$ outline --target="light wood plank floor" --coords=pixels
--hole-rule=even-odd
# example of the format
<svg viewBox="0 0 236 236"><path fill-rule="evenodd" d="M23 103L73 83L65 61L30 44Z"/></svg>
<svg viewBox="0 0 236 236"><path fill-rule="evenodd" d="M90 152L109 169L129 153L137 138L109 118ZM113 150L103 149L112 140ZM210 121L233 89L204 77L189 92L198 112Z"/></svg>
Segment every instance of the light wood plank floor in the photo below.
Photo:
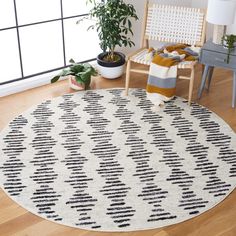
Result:
<svg viewBox="0 0 236 236"><path fill-rule="evenodd" d="M182 223L159 229L145 231L124 233L110 233L92 232L71 228L47 221L30 213L15 203L0 190L0 236L14 235L21 236L42 236L46 235L53 236L116 236L171 236L236 236L236 190L221 203L214 208L203 214L195 218ZM52 85L48 85L5 97L0 98L0 130L4 128L8 123L13 118L24 111L31 106L44 100L59 96L63 94L74 92L69 89L66 80ZM232 87L232 73L226 70L216 69L209 94L205 91L201 100L197 102L209 108L221 117L236 131L236 109L231 109ZM124 77L113 81L109 81L102 78L93 78L92 85L93 89L120 87L124 87ZM145 88L146 78L142 75L132 74L131 81L131 87ZM187 98L188 90L188 81L179 80L177 84L177 95ZM201 72L200 65L195 80L193 101L196 100L197 90L199 87Z"/></svg>

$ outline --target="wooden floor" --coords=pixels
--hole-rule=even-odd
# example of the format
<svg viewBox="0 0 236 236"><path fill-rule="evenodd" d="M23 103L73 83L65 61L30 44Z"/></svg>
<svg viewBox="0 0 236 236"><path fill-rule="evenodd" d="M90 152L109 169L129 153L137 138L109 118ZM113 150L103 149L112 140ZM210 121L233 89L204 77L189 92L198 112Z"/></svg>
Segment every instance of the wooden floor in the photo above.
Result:
<svg viewBox="0 0 236 236"><path fill-rule="evenodd" d="M0 236L14 235L41 236L47 235L54 236L119 236L188 236L236 236L236 190L221 203L214 208L199 216L185 222L159 229L144 231L124 233L107 233L86 231L64 226L45 220L30 213L15 203L0 190ZM69 89L66 80L55 84L41 87L5 97L0 98L0 130L4 128L8 123L13 118L24 111L31 106L44 100L59 96L63 94L74 92ZM201 100L197 102L207 107L221 117L236 131L236 109L231 109L232 87L232 73L226 70L216 69L213 76L212 85L209 94L205 91ZM120 87L124 87L124 77L113 81L109 81L102 78L93 78L92 85L93 90L94 89ZM145 88L146 80L144 75L133 74L131 77L131 87ZM179 80L177 84L177 95L187 98L188 90L188 81L183 80ZM197 90L199 87L201 72L201 66L197 67L198 72L195 78L194 93L193 100L196 101Z"/></svg>

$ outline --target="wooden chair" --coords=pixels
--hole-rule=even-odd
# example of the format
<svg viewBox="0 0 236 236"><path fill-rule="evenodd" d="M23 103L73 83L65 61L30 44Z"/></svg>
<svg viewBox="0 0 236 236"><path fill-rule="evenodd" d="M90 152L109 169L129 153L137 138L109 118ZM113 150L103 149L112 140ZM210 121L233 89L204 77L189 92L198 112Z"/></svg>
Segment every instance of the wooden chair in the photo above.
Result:
<svg viewBox="0 0 236 236"><path fill-rule="evenodd" d="M141 49L127 56L126 83L125 88L126 95L128 95L129 86L130 78L130 72L134 72L139 73L148 74L149 70L131 69L131 63L133 62L142 64L146 65L150 65L151 60L147 61L145 57L151 40L155 40L159 42L184 43L188 44L193 46L202 47L205 41L205 27L206 29L205 11L201 9L186 7L175 6L154 4L150 4L149 1L146 1L143 28L141 42ZM178 68L191 70L190 76L178 76L179 79L185 79L190 80L189 89L189 98L188 96L189 106L191 103L194 80L194 71L197 61L191 62L183 62L179 63Z"/></svg>

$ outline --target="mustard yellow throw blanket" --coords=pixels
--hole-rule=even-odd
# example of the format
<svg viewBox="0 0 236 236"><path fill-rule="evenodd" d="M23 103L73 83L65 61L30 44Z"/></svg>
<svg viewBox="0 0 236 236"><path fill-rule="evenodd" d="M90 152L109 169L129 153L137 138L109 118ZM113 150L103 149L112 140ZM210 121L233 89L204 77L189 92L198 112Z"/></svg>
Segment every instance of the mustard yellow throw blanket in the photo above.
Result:
<svg viewBox="0 0 236 236"><path fill-rule="evenodd" d="M147 96L155 106L163 105L165 101L172 99L175 95L176 88L177 68L179 63L183 61L192 61L197 60L198 54L187 45L183 44L177 44L168 46L156 52L153 48L149 49L149 55L146 56L152 56L152 62L150 66L149 73L148 81L146 89L147 93Z"/></svg>

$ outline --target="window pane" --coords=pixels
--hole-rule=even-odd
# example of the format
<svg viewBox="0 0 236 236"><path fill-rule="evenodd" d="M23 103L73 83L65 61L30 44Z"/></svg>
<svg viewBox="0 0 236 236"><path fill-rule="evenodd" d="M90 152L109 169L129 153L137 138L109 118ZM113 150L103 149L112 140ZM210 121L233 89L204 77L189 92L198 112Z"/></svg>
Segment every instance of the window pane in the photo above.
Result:
<svg viewBox="0 0 236 236"><path fill-rule="evenodd" d="M17 37L16 31L17 30L14 29L10 30L0 31L0 62L1 70L0 79L0 83L21 77L20 63L18 50Z"/></svg>
<svg viewBox="0 0 236 236"><path fill-rule="evenodd" d="M101 50L99 46L99 42L98 37L96 31L92 31L92 30L87 31L88 28L91 24L91 22L87 20L80 23L81 24L76 24L76 22L80 18L75 18L73 19L69 19L64 21L65 37L66 55L66 59L67 63L72 58L76 61L82 61L87 60L93 58L95 58L97 55Z"/></svg>
<svg viewBox="0 0 236 236"><path fill-rule="evenodd" d="M88 13L89 10L88 10L91 5L90 4L86 5L86 0L63 0L63 13L64 17L65 17L71 16L84 14Z"/></svg>
<svg viewBox="0 0 236 236"><path fill-rule="evenodd" d="M54 22L41 24L32 26L23 27L19 29L20 35L22 53L22 57L25 76L63 66L64 65L63 60L62 31L61 33L61 21L57 21L59 22Z"/></svg>
<svg viewBox="0 0 236 236"><path fill-rule="evenodd" d="M18 21L19 25L26 24L43 21L52 19L56 19L61 17L60 2L60 0L16 0L18 19Z"/></svg>
<svg viewBox="0 0 236 236"><path fill-rule="evenodd" d="M13 0L1 0L0 3L0 29L3 28L5 28L15 26L16 22L15 21L14 7Z"/></svg>

